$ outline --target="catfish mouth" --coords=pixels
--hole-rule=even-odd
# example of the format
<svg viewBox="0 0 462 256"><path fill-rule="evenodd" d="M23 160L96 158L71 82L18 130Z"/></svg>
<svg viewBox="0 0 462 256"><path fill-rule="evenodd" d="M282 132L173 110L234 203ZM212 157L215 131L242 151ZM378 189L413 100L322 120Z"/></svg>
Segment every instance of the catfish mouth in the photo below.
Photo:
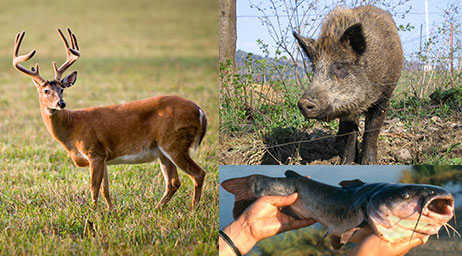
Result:
<svg viewBox="0 0 462 256"><path fill-rule="evenodd" d="M388 205L384 207L372 204L368 206L368 212L370 223L373 227L375 232L383 239L392 243L397 243L401 241L410 241L415 237L420 237L437 234L443 225L449 234L448 228L455 230L448 222L454 217L454 198L449 192L436 190L430 191L425 191L420 196L418 195L410 201L402 201L401 203Z"/></svg>
<svg viewBox="0 0 462 256"><path fill-rule="evenodd" d="M428 201L423 209L422 214L424 216L434 219L442 219L443 221L451 219L453 215L454 211L454 200L453 198L448 196L449 197L437 197L433 198Z"/></svg>

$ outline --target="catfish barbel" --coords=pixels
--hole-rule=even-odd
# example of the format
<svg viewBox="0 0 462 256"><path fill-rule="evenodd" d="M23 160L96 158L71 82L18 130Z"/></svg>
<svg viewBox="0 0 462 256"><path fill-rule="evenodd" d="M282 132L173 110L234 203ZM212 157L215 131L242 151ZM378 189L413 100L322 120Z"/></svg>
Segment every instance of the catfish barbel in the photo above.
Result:
<svg viewBox="0 0 462 256"><path fill-rule="evenodd" d="M338 249L350 239L356 231L367 225L382 239L391 243L398 243L415 238L436 234L442 226L448 226L454 230L447 222L454 216L454 196L444 188L432 185L413 184L365 183L359 180L343 181L339 183L340 187L328 185L300 175L293 171L285 171L285 178L274 178L261 175L254 175L226 180L221 184L223 188L236 196L233 211L233 217L237 218L247 207L260 197L267 196L285 196L298 192L298 198L295 203L283 209L285 213L297 219L308 219L312 218L327 228L327 235L331 235L331 242L334 248Z"/></svg>

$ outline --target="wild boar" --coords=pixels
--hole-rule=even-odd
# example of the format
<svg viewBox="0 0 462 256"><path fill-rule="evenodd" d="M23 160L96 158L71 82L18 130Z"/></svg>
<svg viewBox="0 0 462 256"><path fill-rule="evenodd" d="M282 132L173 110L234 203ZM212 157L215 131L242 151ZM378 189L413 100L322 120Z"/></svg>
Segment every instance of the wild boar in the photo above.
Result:
<svg viewBox="0 0 462 256"><path fill-rule="evenodd" d="M298 103L298 107L305 118L329 121L335 118L340 118L339 129L337 134L344 144L342 159L342 163L346 164L356 162L363 164L371 164L376 163L377 155L377 139L387 113L390 98L400 76L404 61L402 48L396 25L389 13L374 6L363 6L353 9L338 7L332 10L323 21L320 35L318 39L304 38L295 32L293 33L301 48L310 60L313 68L313 75L312 80ZM359 118L365 112L365 127L364 131L361 158L358 152L357 137Z"/></svg>

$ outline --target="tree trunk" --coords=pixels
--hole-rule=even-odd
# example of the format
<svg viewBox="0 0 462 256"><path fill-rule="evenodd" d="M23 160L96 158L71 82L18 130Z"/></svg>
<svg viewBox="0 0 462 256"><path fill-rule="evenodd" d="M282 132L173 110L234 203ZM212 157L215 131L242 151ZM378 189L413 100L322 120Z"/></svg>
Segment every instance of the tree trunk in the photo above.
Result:
<svg viewBox="0 0 462 256"><path fill-rule="evenodd" d="M235 72L236 70L235 56L236 48L236 37L237 39L236 30L236 0L219 0L220 23L219 24L219 35L220 39L219 48L219 60L220 64L226 64L229 59L232 65L229 70L229 72ZM220 88L222 84L222 82L220 78ZM221 74L224 75L230 75L228 74Z"/></svg>

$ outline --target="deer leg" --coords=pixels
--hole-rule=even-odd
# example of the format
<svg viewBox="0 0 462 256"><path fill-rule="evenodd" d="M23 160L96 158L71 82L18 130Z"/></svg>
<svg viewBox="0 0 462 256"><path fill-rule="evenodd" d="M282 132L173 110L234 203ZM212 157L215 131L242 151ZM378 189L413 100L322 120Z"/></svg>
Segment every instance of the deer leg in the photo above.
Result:
<svg viewBox="0 0 462 256"><path fill-rule="evenodd" d="M112 208L112 203L110 198L109 187L109 183L108 170L106 165L105 165L103 178L102 181L102 185L100 189L101 194L102 193L107 205L108 209L111 210Z"/></svg>
<svg viewBox="0 0 462 256"><path fill-rule="evenodd" d="M97 206L97 201L99 192L103 178L106 167L105 160L104 158L92 158L94 159L90 159L90 163L91 179L90 184L91 182L92 203L93 202L95 209Z"/></svg>
<svg viewBox="0 0 462 256"><path fill-rule="evenodd" d="M192 179L194 186L194 193L192 201L192 207L196 206L199 203L202 191L203 184L205 177L205 171L192 160L189 154L187 146L186 149L181 151L175 150L176 151L171 150L167 151L161 149L162 153L172 161L176 166L182 170Z"/></svg>
<svg viewBox="0 0 462 256"><path fill-rule="evenodd" d="M168 202L176 191L180 187L181 183L179 179L176 166L165 156L161 154L160 154L159 158L160 160L160 164L162 172L165 182L165 191L163 196L159 202L157 203L156 208L158 208L168 203Z"/></svg>

